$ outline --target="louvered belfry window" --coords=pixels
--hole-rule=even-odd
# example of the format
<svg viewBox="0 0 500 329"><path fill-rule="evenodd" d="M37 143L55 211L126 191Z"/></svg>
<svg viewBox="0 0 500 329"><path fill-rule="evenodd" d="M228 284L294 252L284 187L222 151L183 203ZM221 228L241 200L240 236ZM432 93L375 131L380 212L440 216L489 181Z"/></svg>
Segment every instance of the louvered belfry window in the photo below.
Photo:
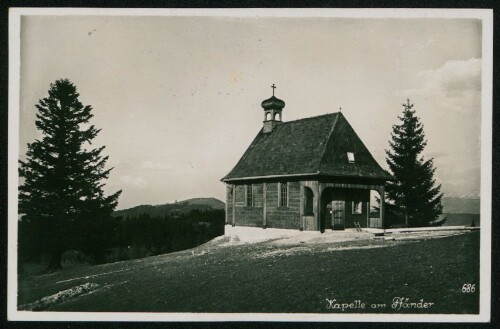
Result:
<svg viewBox="0 0 500 329"><path fill-rule="evenodd" d="M280 207L288 207L288 187L287 183L280 183Z"/></svg>

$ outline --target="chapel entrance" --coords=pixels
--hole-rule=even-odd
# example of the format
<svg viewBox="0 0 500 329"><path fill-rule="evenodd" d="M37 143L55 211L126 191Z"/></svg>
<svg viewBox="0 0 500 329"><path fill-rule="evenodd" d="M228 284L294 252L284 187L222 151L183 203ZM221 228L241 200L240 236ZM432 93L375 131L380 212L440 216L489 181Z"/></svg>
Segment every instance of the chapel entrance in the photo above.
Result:
<svg viewBox="0 0 500 329"><path fill-rule="evenodd" d="M344 229L345 217L345 201L343 200L332 200L332 217L333 229L335 230Z"/></svg>
<svg viewBox="0 0 500 329"><path fill-rule="evenodd" d="M327 188L322 192L321 205L321 210L320 224L319 226L322 233L327 229L340 230L345 230L345 224L346 210L345 203L346 205L345 191L341 189Z"/></svg>

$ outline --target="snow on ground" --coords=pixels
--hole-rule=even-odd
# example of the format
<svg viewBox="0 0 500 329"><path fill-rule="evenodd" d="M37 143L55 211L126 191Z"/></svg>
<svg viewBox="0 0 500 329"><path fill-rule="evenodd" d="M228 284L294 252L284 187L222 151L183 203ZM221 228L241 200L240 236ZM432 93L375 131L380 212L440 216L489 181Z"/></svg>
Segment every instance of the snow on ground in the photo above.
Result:
<svg viewBox="0 0 500 329"><path fill-rule="evenodd" d="M257 243L272 240L280 239L284 239L296 236L302 234L308 235L316 232L303 232L296 230L275 229L273 228L265 229L257 227L245 227L237 226L233 227L229 225L225 225L225 235L231 239L226 244L253 243Z"/></svg>
<svg viewBox="0 0 500 329"><path fill-rule="evenodd" d="M54 304L64 302L90 292L100 287L100 285L95 283L91 283L87 282L87 283L69 288L71 289L64 290L52 295L44 297L32 303L26 304L19 306L20 310L34 311L41 310L45 309Z"/></svg>
<svg viewBox="0 0 500 329"><path fill-rule="evenodd" d="M327 248L327 251L342 251L346 250L363 249L367 249L382 248L391 246L389 245L368 245L366 246L358 246L340 247L331 247Z"/></svg>
<svg viewBox="0 0 500 329"><path fill-rule="evenodd" d="M226 246L242 244L251 244L263 242L271 242L276 245L281 246L298 245L303 243L308 245L315 244L333 243L360 240L371 240L377 238L376 235L383 235L381 238L389 240L419 240L449 236L469 232L470 228L461 227L461 226L454 227L412 228L384 230L380 229L366 228L360 232L355 229L349 229L337 231L327 230L323 233L316 231L304 231L284 229L251 227L246 227L226 225L224 236L217 238L221 246Z"/></svg>
<svg viewBox="0 0 500 329"><path fill-rule="evenodd" d="M358 231L355 229L350 229L335 231L327 230L323 233L315 231L304 231L283 229L250 227L243 227L226 225L225 230L225 235L212 240L214 244L211 246L232 246L237 245L262 243L271 244L279 249L272 249L266 250L260 249L251 255L252 258L271 258L279 256L286 256L306 253L339 251L355 249L369 249L393 246L395 244L387 244L381 245L374 240L414 241L445 237L465 233L470 231L462 227L440 228L396 229L392 230L372 229L368 228ZM338 245L339 242L362 241L361 245L359 244L354 244L350 246ZM318 249L313 246L322 245L326 247Z"/></svg>
<svg viewBox="0 0 500 329"><path fill-rule="evenodd" d="M277 249L269 251L261 251L255 252L251 257L255 259L268 258L272 258L278 256L290 256L292 255L309 253L313 254L319 252L326 252L339 251L359 249L367 249L382 248L392 246L388 244L384 245L363 245L343 246L339 246L329 247L325 249L319 249L305 246L282 248L284 249Z"/></svg>
<svg viewBox="0 0 500 329"><path fill-rule="evenodd" d="M358 232L354 229L349 229L342 231L336 231L328 230L323 233L316 231L304 231L284 229L268 228L265 229L256 227L243 227L226 225L225 230L225 236L221 240L223 245L250 244L262 242L272 242L278 245L295 245L303 243L310 244L314 244L334 242L340 242L365 239L371 239L374 235L365 231Z"/></svg>
<svg viewBox="0 0 500 329"><path fill-rule="evenodd" d="M386 229L385 232L390 233L413 232L432 232L455 231L464 231L477 230L481 228L477 227L455 226L442 226L440 227L424 227L406 228L390 229ZM379 229L368 229L366 230L379 231L383 231L385 230Z"/></svg>
<svg viewBox="0 0 500 329"><path fill-rule="evenodd" d="M254 253L251 257L255 259L275 257L276 256L288 256L300 253L312 252L311 248L307 247L292 247L290 248L282 249L278 249L270 251L262 251Z"/></svg>
<svg viewBox="0 0 500 329"><path fill-rule="evenodd" d="M383 236L375 237L379 239L400 241L407 240L422 240L438 238L450 236L463 234L470 231L468 230L460 230L450 230L442 231L444 230L430 231L396 231L387 233Z"/></svg>
<svg viewBox="0 0 500 329"><path fill-rule="evenodd" d="M368 240L373 238L373 234L363 231L359 232L354 229L348 229L340 231L327 230L323 233L317 232L298 232L301 233L308 233L304 235L297 235L288 237L284 239L278 240L276 242L277 245L281 245L283 246L303 243L308 245L313 244L324 244L360 240Z"/></svg>
<svg viewBox="0 0 500 329"><path fill-rule="evenodd" d="M94 278L100 276L116 273L126 271L129 269L120 269L122 270L113 271L102 273L81 277L73 278L65 280L57 281L56 284L61 283L63 283L78 280L83 279L87 279Z"/></svg>

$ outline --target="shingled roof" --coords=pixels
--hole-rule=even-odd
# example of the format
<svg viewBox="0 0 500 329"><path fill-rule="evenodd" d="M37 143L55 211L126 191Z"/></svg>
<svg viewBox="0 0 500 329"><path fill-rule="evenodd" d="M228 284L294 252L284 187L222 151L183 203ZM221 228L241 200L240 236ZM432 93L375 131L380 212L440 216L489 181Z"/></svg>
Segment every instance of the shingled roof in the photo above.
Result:
<svg viewBox="0 0 500 329"><path fill-rule="evenodd" d="M342 114L338 112L304 119L280 123L269 133L265 133L261 130L237 164L221 181L228 181L272 177L301 176L317 176L352 177L388 180L392 178L390 174L383 170L373 157ZM347 152L354 152L355 162L350 164Z"/></svg>

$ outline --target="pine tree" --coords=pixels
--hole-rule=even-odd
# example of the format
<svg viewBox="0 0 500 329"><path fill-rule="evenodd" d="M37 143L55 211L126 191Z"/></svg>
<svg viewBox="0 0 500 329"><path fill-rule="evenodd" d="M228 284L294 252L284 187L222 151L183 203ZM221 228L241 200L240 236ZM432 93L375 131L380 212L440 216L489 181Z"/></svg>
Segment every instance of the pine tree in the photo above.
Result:
<svg viewBox="0 0 500 329"><path fill-rule="evenodd" d="M424 134L423 127L413 108L414 104L410 104L409 98L406 104L402 104L404 108L402 117L398 117L402 123L393 126L393 130L391 134L390 150L386 150L387 157L386 161L395 179L387 184L386 190L387 194L387 214L394 222L404 222L407 227L434 226L441 225L445 222L437 219L442 213L441 197L442 199L441 185L436 185L434 177L435 170L432 158L425 161L421 154L427 144Z"/></svg>
<svg viewBox="0 0 500 329"><path fill-rule="evenodd" d="M29 143L25 161L20 161L19 173L22 180L19 189L19 213L22 214L21 220L37 228L35 236L31 236L31 245L37 245L39 249L30 251L49 258L48 269L57 269L61 267L61 254L71 248L90 251L95 255L102 253L103 241L110 237L105 237L109 228L107 221L116 207L121 190L105 197L103 190L104 182L112 169L104 169L109 156L101 155L105 147L91 148L91 143L100 131L88 122L93 117L91 106L84 106L78 99L79 95L74 84L66 79L60 79L51 84L46 98L41 99L37 105L36 126L42 133L42 138Z"/></svg>

